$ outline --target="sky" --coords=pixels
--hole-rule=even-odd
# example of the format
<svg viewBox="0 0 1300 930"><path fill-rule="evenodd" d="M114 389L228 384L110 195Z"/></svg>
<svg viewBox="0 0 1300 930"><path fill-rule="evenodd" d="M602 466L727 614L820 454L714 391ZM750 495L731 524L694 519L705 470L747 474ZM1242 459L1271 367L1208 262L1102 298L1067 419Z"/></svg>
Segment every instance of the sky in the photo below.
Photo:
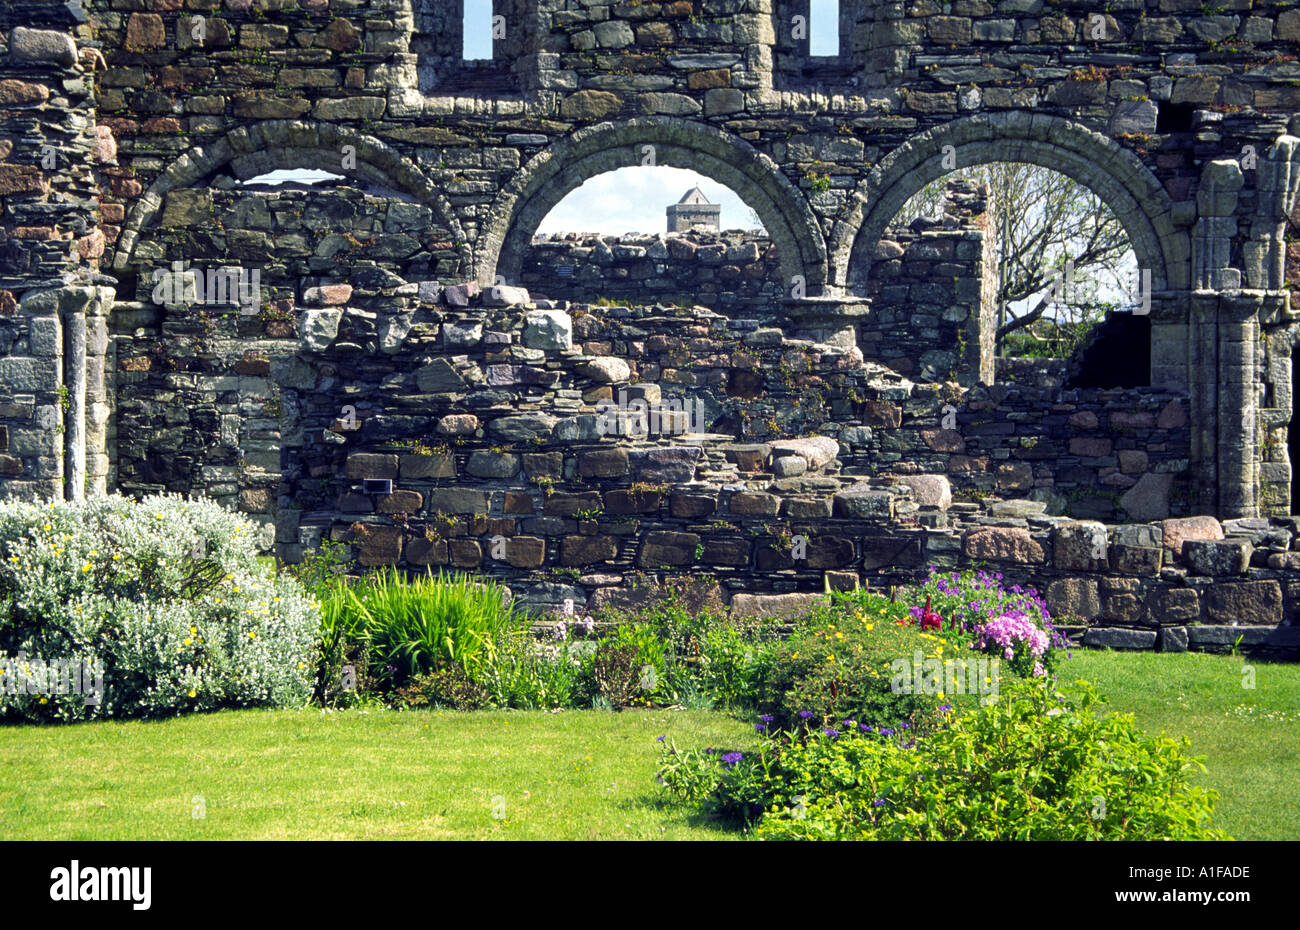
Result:
<svg viewBox="0 0 1300 930"><path fill-rule="evenodd" d="M662 233L667 229L666 207L679 201L684 194L697 184L710 202L722 205L720 220L723 229L752 229L762 225L751 216L751 210L731 189L691 170L660 166L654 167L637 166L618 169L589 179L562 199L543 220L537 231L541 233L568 232L589 232L614 235L630 232Z"/></svg>
<svg viewBox="0 0 1300 930"><path fill-rule="evenodd" d="M468 60L483 59L490 59L492 55L491 27L492 5L491 0L464 0L465 17L463 35L463 58Z"/></svg>

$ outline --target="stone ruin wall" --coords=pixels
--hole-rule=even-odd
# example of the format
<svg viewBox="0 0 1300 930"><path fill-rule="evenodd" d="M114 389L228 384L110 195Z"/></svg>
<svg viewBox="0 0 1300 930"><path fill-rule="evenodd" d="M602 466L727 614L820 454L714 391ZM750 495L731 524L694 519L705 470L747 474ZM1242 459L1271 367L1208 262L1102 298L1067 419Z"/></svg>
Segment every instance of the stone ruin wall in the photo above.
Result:
<svg viewBox="0 0 1300 930"><path fill-rule="evenodd" d="M722 234L696 231L687 233L608 236L575 233L535 238L525 257L518 283L530 291L554 299L632 304L702 304L729 314L769 313L786 292L775 245L767 235L730 231Z"/></svg>
<svg viewBox="0 0 1300 930"><path fill-rule="evenodd" d="M352 541L363 563L475 565L509 575L533 601L618 598L636 571L710 572L750 610L781 609L753 597L819 590L833 571L884 584L935 564L983 562L1047 585L1055 607L1095 626L1094 640L1139 646L1221 645L1235 623L1264 645L1291 636L1291 354L1298 332L1284 283L1297 279L1295 247L1284 239L1300 173L1294 169L1300 9L1243 0L1213 12L1190 0L1127 0L1106 11L1098 37L1086 3L1018 0L842 4L843 55L811 60L780 28L801 4L766 1L500 3L511 29L494 63L459 63L455 5L412 0L14 0L0 14L0 473L4 494L29 498L170 489L209 494L259 517L288 558L324 534ZM968 228L885 233L908 196L944 172L939 158L949 144L959 166L1018 157L1062 171L1096 191L1120 217L1153 281L1150 388L1062 392L1057 382L991 359L988 238ZM516 305L541 217L588 176L643 161L648 145L660 164L696 169L737 191L762 217L783 295L796 280L808 297L763 301L765 285L700 309L654 307L631 289L613 309L535 287L532 305ZM622 387L646 395L696 392L717 434L635 443L588 435L592 405ZM266 291L257 307L161 305L148 296L151 272L172 262L259 268ZM247 192L237 182L285 166L344 173L344 189L307 194ZM1105 530L1106 559L1081 566L1073 541L1098 531L1068 518L1136 521ZM781 522L815 540L807 564L783 565ZM1231 519L1213 526L1151 523L1198 512ZM365 478L394 481L386 495L365 494ZM510 540L504 562L487 545L496 535ZM1260 160L1250 169L1236 158L1249 145Z"/></svg>

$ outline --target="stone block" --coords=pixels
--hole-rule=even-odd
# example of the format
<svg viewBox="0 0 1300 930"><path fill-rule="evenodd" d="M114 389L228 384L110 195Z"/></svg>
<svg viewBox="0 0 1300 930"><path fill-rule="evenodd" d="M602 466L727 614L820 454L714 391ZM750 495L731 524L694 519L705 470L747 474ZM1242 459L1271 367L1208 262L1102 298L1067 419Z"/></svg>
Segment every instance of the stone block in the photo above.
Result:
<svg viewBox="0 0 1300 930"><path fill-rule="evenodd" d="M824 595L807 593L795 593L768 595L738 593L733 596L731 603L731 614L737 617L751 617L767 619L792 619L804 616L826 602Z"/></svg>
<svg viewBox="0 0 1300 930"><path fill-rule="evenodd" d="M1225 540L1184 540L1182 554L1194 574L1215 576L1244 574L1249 566L1253 548L1248 540L1227 539Z"/></svg>
<svg viewBox="0 0 1300 930"><path fill-rule="evenodd" d="M781 502L779 498L773 495L761 492L739 492L732 494L728 506L730 513L748 516L775 516L779 511Z"/></svg>
<svg viewBox="0 0 1300 930"><path fill-rule="evenodd" d="M402 530L398 527L367 525L355 531L354 536L359 544L359 562L364 566L395 565L401 560L403 537Z"/></svg>
<svg viewBox="0 0 1300 930"><path fill-rule="evenodd" d="M693 564L696 559L696 549L700 542L700 538L697 534L663 531L648 533L641 545L637 558L638 566L645 569L654 569L663 566L673 567Z"/></svg>
<svg viewBox="0 0 1300 930"><path fill-rule="evenodd" d="M967 532L963 539L963 551L967 557L976 560L1004 561L1025 564L1042 564L1046 557L1041 545L1032 538L1028 530L1014 527L984 527Z"/></svg>
<svg viewBox="0 0 1300 930"><path fill-rule="evenodd" d="M1096 571L1108 567L1108 540L1106 527L1098 522L1087 521L1057 525L1053 530L1052 535L1054 562L1056 568L1069 571Z"/></svg>
<svg viewBox="0 0 1300 930"><path fill-rule="evenodd" d="M1086 646L1122 650L1149 650L1154 647L1158 633L1154 630L1141 630L1118 628L1095 627L1086 631L1083 642Z"/></svg>
<svg viewBox="0 0 1300 930"><path fill-rule="evenodd" d="M618 557L618 544L615 537L603 535L585 536L565 536L561 541L560 562L565 567L584 567L612 560Z"/></svg>
<svg viewBox="0 0 1300 930"><path fill-rule="evenodd" d="M428 491L428 509L430 513L457 514L478 514L487 512L487 496L485 492L456 488L447 488Z"/></svg>
<svg viewBox="0 0 1300 930"><path fill-rule="evenodd" d="M1209 623L1243 625L1277 625L1283 618L1283 605L1281 589L1278 583L1272 580L1220 583L1209 586L1205 596Z"/></svg>
<svg viewBox="0 0 1300 930"><path fill-rule="evenodd" d="M1089 623L1100 614L1100 601L1097 582L1091 579L1077 578L1061 578L1048 583L1045 593L1045 598L1049 612L1055 620L1064 618L1079 619Z"/></svg>
<svg viewBox="0 0 1300 930"><path fill-rule="evenodd" d="M449 478L456 475L455 457L450 453L426 455L421 454L401 455L399 461L401 477L407 479Z"/></svg>
<svg viewBox="0 0 1300 930"><path fill-rule="evenodd" d="M671 516L679 518L693 519L708 516L715 512L717 507L717 498L711 495L702 494L674 493L669 497L669 511Z"/></svg>
<svg viewBox="0 0 1300 930"><path fill-rule="evenodd" d="M354 453L347 457L345 469L345 473L348 478L357 480L368 479L394 479L398 478L399 458L396 454Z"/></svg>

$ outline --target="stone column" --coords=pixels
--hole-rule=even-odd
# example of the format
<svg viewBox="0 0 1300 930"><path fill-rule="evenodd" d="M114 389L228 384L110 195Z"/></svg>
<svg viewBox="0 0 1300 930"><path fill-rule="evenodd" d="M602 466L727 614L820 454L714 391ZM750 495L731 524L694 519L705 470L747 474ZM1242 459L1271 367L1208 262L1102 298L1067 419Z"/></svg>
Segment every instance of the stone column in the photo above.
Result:
<svg viewBox="0 0 1300 930"><path fill-rule="evenodd" d="M1198 290L1189 296L1186 336L1187 389L1189 393L1189 406L1192 495L1191 507L1195 513L1214 513L1218 511L1218 436L1217 429L1219 409L1218 354L1218 293ZM1153 325L1153 341L1158 335Z"/></svg>
<svg viewBox="0 0 1300 930"><path fill-rule="evenodd" d="M1218 481L1219 496L1218 517L1223 518L1258 516L1257 490L1260 455L1257 426L1257 389L1259 382L1256 359L1259 336L1258 300L1249 294L1225 294L1220 297L1218 332Z"/></svg>
<svg viewBox="0 0 1300 930"><path fill-rule="evenodd" d="M86 426L86 307L90 297L89 288L68 288L62 293L60 303L64 340L62 402L64 417L63 443L65 480L64 497L69 500L83 500L85 496L86 474L85 438Z"/></svg>

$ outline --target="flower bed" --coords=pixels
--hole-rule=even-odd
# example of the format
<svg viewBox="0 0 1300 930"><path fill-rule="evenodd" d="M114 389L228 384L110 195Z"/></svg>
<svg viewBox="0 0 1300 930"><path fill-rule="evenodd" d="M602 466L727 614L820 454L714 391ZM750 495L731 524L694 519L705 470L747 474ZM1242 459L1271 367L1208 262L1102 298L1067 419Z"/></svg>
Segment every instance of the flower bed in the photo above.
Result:
<svg viewBox="0 0 1300 930"><path fill-rule="evenodd" d="M905 720L889 726L846 718L835 726L813 725L811 718L788 730L769 730L766 718L756 726L770 738L759 752L665 748L659 780L675 796L699 805L704 812L771 839L963 839L968 840L1225 839L1209 822L1217 796L1191 784L1191 776L1204 765L1184 755L1185 742L1144 736L1129 715L1095 716L1096 694L1086 688L1068 698L1047 681L1017 679L993 703L962 713L947 705L948 720L929 734L916 733Z"/></svg>

